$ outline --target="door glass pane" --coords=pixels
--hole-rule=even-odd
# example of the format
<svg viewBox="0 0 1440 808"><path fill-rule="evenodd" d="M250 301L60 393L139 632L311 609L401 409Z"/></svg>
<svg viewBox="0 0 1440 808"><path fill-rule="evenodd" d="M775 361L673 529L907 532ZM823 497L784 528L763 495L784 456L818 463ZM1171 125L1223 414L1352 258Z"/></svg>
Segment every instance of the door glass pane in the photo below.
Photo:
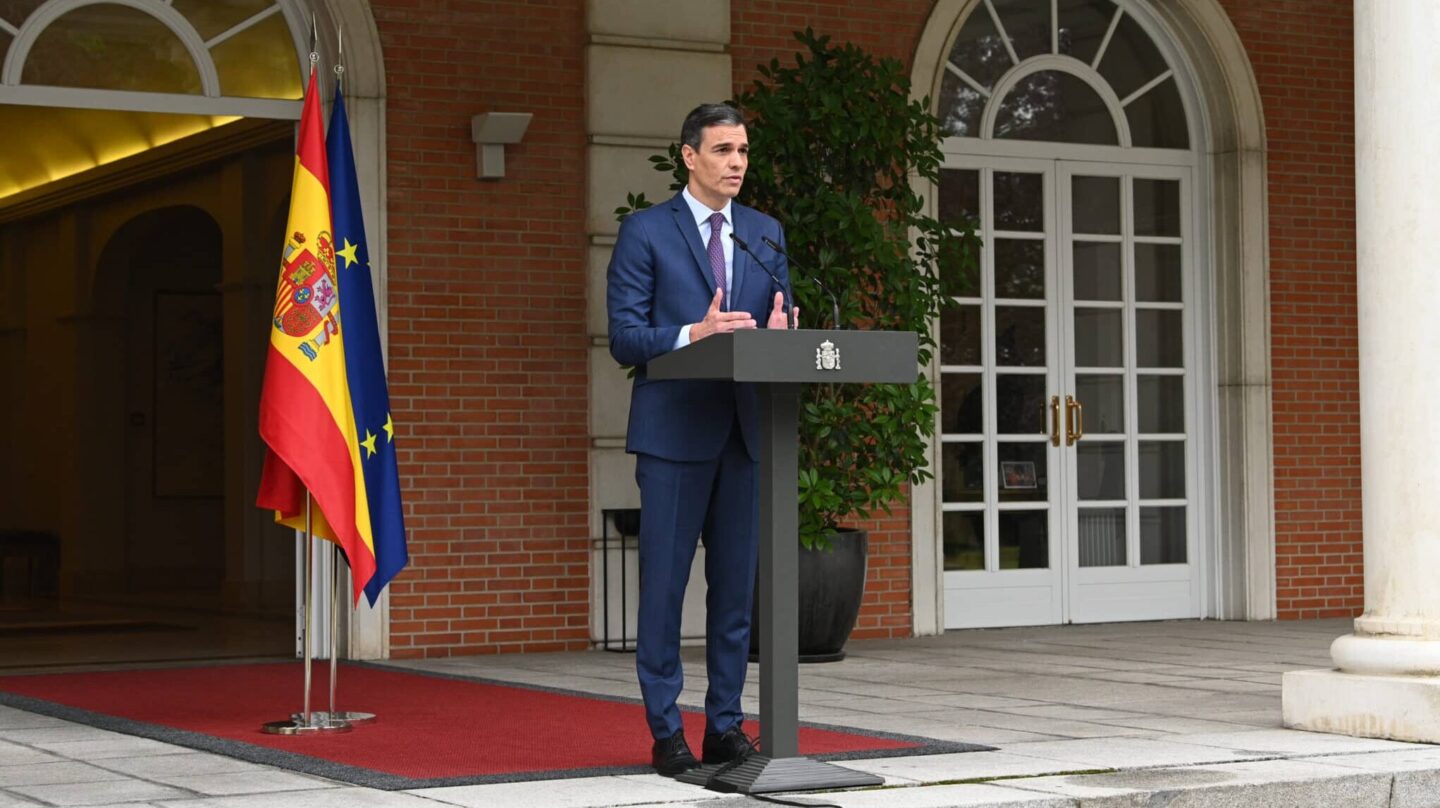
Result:
<svg viewBox="0 0 1440 808"><path fill-rule="evenodd" d="M1124 434L1124 375L1077 374L1075 381L1077 401L1083 405L1084 434Z"/></svg>
<svg viewBox="0 0 1440 808"><path fill-rule="evenodd" d="M1075 446L1077 466L1077 492L1080 500L1125 500L1125 473L1124 444L1120 442L1087 442L1083 440Z"/></svg>
<svg viewBox="0 0 1440 808"><path fill-rule="evenodd" d="M945 135L955 137L978 137L980 120L984 109L986 98L968 84L948 70L943 71L939 103L941 126Z"/></svg>
<svg viewBox="0 0 1440 808"><path fill-rule="evenodd" d="M948 61L988 90L994 83L1013 63L990 16L983 7L978 7L969 16L958 35Z"/></svg>
<svg viewBox="0 0 1440 808"><path fill-rule="evenodd" d="M1138 366L1150 368L1183 368L1183 357L1182 312L1178 310L1150 310L1142 309L1136 311L1136 349Z"/></svg>
<svg viewBox="0 0 1440 808"><path fill-rule="evenodd" d="M982 361L981 342L981 311L979 305L957 305L945 308L941 314L941 362L945 365L980 365Z"/></svg>
<svg viewBox="0 0 1440 808"><path fill-rule="evenodd" d="M978 442L942 443L943 471L943 502L979 502L983 500L983 443Z"/></svg>
<svg viewBox="0 0 1440 808"><path fill-rule="evenodd" d="M1141 564L1178 564L1187 562L1185 508L1181 507L1141 507L1140 512L1140 536Z"/></svg>
<svg viewBox="0 0 1440 808"><path fill-rule="evenodd" d="M945 169L942 173L939 189L939 207L940 221L948 227L963 231L977 226L980 213L980 173L976 170L963 170ZM956 241L940 252L938 260L943 291L945 295L977 297L981 294L979 263L974 254L967 254L968 243Z"/></svg>
<svg viewBox="0 0 1440 808"><path fill-rule="evenodd" d="M1135 248L1135 299L1140 302L1182 302L1182 290L1181 247L1177 244L1156 244L1136 243Z"/></svg>
<svg viewBox="0 0 1440 808"><path fill-rule="evenodd" d="M231 96L274 98L301 98L303 93L296 53L287 22L282 14L273 14L264 20L214 47L211 52L220 78L222 92Z"/></svg>
<svg viewBox="0 0 1440 808"><path fill-rule="evenodd" d="M0 0L0 18L18 28L32 12L39 8L47 0Z"/></svg>
<svg viewBox="0 0 1440 808"><path fill-rule="evenodd" d="M1076 241L1073 245L1073 263L1074 295L1077 300L1098 301L1120 301L1122 293L1121 245L1117 243L1100 243Z"/></svg>
<svg viewBox="0 0 1440 808"><path fill-rule="evenodd" d="M939 218L943 224L958 228L979 220L980 216L979 171L973 170L946 169L942 171L939 192Z"/></svg>
<svg viewBox="0 0 1440 808"><path fill-rule="evenodd" d="M999 462L999 502L1043 502L1048 500L1047 448L1050 444L1043 442L1019 443L997 443L997 454Z"/></svg>
<svg viewBox="0 0 1440 808"><path fill-rule="evenodd" d="M243 22L274 4L274 0L173 0L172 7L186 17L203 39L207 40Z"/></svg>
<svg viewBox="0 0 1440 808"><path fill-rule="evenodd" d="M995 239L995 295L1000 298L1045 299L1045 242L1041 240Z"/></svg>
<svg viewBox="0 0 1440 808"><path fill-rule="evenodd" d="M1047 433L1048 401L1046 394L1046 377L1042 375L1027 375L1001 374L996 376L996 407L997 433L1005 434Z"/></svg>
<svg viewBox="0 0 1440 808"><path fill-rule="evenodd" d="M1187 149L1189 145L1188 130L1184 107L1175 81L1173 77L1161 83L1130 103L1126 108L1126 115L1131 128L1132 146L1139 147L1178 149Z"/></svg>
<svg viewBox="0 0 1440 808"><path fill-rule="evenodd" d="M944 570L984 570L984 513L979 511L973 512L944 512L943 518Z"/></svg>
<svg viewBox="0 0 1440 808"><path fill-rule="evenodd" d="M1043 175L1030 173L994 172L994 207L995 229L1028 232L1043 232L1044 224L1043 206L1044 202L1044 188Z"/></svg>
<svg viewBox="0 0 1440 808"><path fill-rule="evenodd" d="M1140 498L1145 499L1182 499L1186 497L1185 474L1185 443L1181 441L1140 441L1139 449Z"/></svg>
<svg viewBox="0 0 1440 808"><path fill-rule="evenodd" d="M1023 77L1006 95L996 115L993 136L997 139L1008 139L1110 145L1118 145L1117 130L1109 109L1099 95L1085 80L1061 71L1045 70Z"/></svg>
<svg viewBox="0 0 1440 808"><path fill-rule="evenodd" d="M949 434L980 434L983 429L983 400L980 374L944 373L941 377L942 432Z"/></svg>
<svg viewBox="0 0 1440 808"><path fill-rule="evenodd" d="M1049 567L1048 527L1049 511L1012 511L998 513L999 569L1042 569Z"/></svg>
<svg viewBox="0 0 1440 808"><path fill-rule="evenodd" d="M1134 179L1134 204L1135 234L1139 236L1164 236L1177 237L1181 236L1179 181L1173 180Z"/></svg>
<svg viewBox="0 0 1440 808"><path fill-rule="evenodd" d="M996 328L996 364L1007 366L1044 366L1046 362L1046 325L1045 321L1046 309L1041 307L997 306L995 310Z"/></svg>
<svg viewBox="0 0 1440 808"><path fill-rule="evenodd" d="M189 53L166 25L146 12L133 8L106 3L81 7L67 13L45 28L36 39L23 68L22 83L160 93L199 94L202 90L200 74Z"/></svg>
<svg viewBox="0 0 1440 808"><path fill-rule="evenodd" d="M1118 177L1094 177L1074 176L1072 182L1073 232L1077 234L1106 235L1119 235L1121 231L1120 222L1120 181Z"/></svg>
<svg viewBox="0 0 1440 808"><path fill-rule="evenodd" d="M993 6L1020 60L1033 56L1052 52L1052 24L1049 3L1032 0L992 0ZM977 8L975 13L983 13L982 9Z"/></svg>
<svg viewBox="0 0 1440 808"><path fill-rule="evenodd" d="M1146 31L1131 15L1127 14L1122 17L1107 47L1098 69L1122 100L1146 83L1165 72L1169 67Z"/></svg>
<svg viewBox="0 0 1440 808"><path fill-rule="evenodd" d="M1137 395L1139 431L1146 434L1163 433L1185 433L1184 410L1184 376L1163 376L1139 375L1137 383Z"/></svg>
<svg viewBox="0 0 1440 808"><path fill-rule="evenodd" d="M1126 521L1124 508L1081 508L1078 512L1078 547L1079 567L1122 566L1126 565Z"/></svg>
<svg viewBox="0 0 1440 808"><path fill-rule="evenodd" d="M1087 64L1092 63L1102 41L1117 10L1111 0L1058 0L1059 53L1069 55Z"/></svg>
<svg viewBox="0 0 1440 808"><path fill-rule="evenodd" d="M1080 367L1120 367L1124 365L1122 334L1122 311L1118 309L1094 309L1077 307L1074 311L1075 349L1075 364Z"/></svg>

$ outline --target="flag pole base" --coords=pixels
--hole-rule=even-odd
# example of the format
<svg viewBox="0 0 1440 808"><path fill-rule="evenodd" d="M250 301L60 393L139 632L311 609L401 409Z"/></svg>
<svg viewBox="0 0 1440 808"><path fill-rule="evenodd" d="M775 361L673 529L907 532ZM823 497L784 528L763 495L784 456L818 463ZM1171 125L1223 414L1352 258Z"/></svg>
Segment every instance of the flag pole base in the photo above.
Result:
<svg viewBox="0 0 1440 808"><path fill-rule="evenodd" d="M338 721L354 726L365 725L373 723L377 720L376 714L367 712L347 711L337 711L333 713L326 711L315 711L311 716L316 719L323 719L329 721ZM302 720L298 713L291 717L296 721Z"/></svg>
<svg viewBox="0 0 1440 808"><path fill-rule="evenodd" d="M262 732L267 734L288 735L328 734L350 732L353 728L348 722L330 717L326 713L312 712L310 721L306 722L302 715L297 714L288 720L274 721L263 724L261 728Z"/></svg>

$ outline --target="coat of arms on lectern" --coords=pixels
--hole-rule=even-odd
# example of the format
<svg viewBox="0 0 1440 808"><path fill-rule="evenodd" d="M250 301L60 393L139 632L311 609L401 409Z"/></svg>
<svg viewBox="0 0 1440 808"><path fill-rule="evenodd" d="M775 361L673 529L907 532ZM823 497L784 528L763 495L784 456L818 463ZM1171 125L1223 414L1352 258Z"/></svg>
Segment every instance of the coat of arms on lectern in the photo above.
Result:
<svg viewBox="0 0 1440 808"><path fill-rule="evenodd" d="M825 340L816 351L816 370L841 370L841 359L839 350L830 340Z"/></svg>

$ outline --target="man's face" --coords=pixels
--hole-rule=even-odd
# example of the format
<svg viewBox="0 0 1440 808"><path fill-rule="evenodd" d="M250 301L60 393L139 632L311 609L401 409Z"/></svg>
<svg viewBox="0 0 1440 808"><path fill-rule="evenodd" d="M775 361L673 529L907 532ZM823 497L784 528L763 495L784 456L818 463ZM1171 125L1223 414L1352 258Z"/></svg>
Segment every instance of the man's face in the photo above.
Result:
<svg viewBox="0 0 1440 808"><path fill-rule="evenodd" d="M748 164L748 139L744 125L714 125L702 129L700 149L696 150L688 145L682 145L682 157L689 172L688 186L692 195L712 209L719 210L739 193Z"/></svg>

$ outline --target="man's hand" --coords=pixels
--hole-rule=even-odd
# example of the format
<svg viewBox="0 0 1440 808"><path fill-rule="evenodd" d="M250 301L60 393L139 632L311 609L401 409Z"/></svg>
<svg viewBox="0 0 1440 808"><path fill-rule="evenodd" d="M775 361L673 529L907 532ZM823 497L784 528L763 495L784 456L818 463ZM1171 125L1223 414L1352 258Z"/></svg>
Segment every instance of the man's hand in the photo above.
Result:
<svg viewBox="0 0 1440 808"><path fill-rule="evenodd" d="M702 322L691 325L689 335L690 341L694 342L716 333L725 333L743 329L756 329L756 321L747 311L727 312L719 310L723 299L723 292L718 289Z"/></svg>
<svg viewBox="0 0 1440 808"><path fill-rule="evenodd" d="M792 317L788 323L783 309L784 302L782 293L776 292L772 309L769 315L766 328L771 329L779 329L798 328L798 322L799 310L798 306L793 308L791 312Z"/></svg>

